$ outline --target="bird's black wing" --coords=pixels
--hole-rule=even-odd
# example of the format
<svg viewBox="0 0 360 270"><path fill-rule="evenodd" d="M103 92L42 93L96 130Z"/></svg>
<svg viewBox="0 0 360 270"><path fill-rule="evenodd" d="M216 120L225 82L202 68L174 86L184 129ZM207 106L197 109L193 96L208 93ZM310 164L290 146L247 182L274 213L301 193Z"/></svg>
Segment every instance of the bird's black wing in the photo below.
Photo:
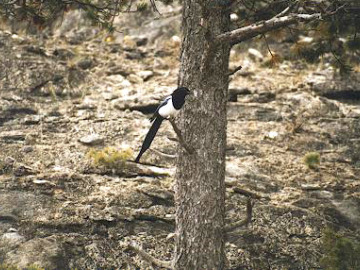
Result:
<svg viewBox="0 0 360 270"><path fill-rule="evenodd" d="M171 98L171 96L166 97L161 103L160 103L155 112L150 118L151 123L153 121L154 121L157 116L159 116L159 109L167 104Z"/></svg>

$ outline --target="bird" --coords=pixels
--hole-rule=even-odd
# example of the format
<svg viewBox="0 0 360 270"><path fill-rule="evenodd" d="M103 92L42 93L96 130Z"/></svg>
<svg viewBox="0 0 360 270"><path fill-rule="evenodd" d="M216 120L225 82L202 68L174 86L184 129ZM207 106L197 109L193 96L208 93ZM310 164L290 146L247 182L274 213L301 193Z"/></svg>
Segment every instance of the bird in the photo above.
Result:
<svg viewBox="0 0 360 270"><path fill-rule="evenodd" d="M181 86L174 90L172 94L164 99L157 108L155 112L150 119L152 125L149 130L145 138L140 151L138 155L135 160L136 163L139 163L141 157L150 146L156 134L162 123L165 119L169 119L175 116L182 107L184 105L186 96L191 93L189 89Z"/></svg>

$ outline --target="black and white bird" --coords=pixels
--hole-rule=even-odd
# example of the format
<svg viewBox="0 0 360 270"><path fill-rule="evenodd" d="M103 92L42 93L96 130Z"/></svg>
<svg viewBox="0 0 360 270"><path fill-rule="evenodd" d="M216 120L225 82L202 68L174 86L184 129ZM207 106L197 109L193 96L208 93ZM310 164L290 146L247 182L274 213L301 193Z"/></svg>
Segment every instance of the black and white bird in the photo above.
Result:
<svg viewBox="0 0 360 270"><path fill-rule="evenodd" d="M189 88L184 87L179 87L169 96L165 98L156 110L154 114L150 119L152 125L147 134L145 138L140 151L138 155L135 160L135 162L139 163L141 157L144 153L150 146L163 120L168 119L174 117L177 113L182 107L184 105L186 96L190 94Z"/></svg>

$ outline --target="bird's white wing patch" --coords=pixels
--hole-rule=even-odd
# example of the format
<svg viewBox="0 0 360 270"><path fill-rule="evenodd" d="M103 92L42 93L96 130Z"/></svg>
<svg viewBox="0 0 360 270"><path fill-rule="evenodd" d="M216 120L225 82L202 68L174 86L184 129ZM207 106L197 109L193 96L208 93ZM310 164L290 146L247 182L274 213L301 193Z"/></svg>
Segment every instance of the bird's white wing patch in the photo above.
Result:
<svg viewBox="0 0 360 270"><path fill-rule="evenodd" d="M159 108L158 112L162 117L167 118L174 116L178 111L174 108L171 97L170 99L165 99L167 100L166 104L165 104Z"/></svg>

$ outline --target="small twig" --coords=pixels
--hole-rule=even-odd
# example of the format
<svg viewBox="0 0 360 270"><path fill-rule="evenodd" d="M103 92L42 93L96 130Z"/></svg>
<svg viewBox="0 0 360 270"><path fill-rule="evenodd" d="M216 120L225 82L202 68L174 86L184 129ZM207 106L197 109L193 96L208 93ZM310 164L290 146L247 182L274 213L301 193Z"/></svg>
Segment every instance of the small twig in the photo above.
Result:
<svg viewBox="0 0 360 270"><path fill-rule="evenodd" d="M290 8L290 6L288 6L288 7L278 14L274 16L274 18L278 18L284 16L289 12Z"/></svg>
<svg viewBox="0 0 360 270"><path fill-rule="evenodd" d="M242 69L242 66L239 66L237 67L233 70L228 73L228 77L229 76L235 75L234 74Z"/></svg>
<svg viewBox="0 0 360 270"><path fill-rule="evenodd" d="M252 218L252 210L255 203L253 202L252 201L250 197L249 197L247 201L247 215L245 219L234 223L230 225L225 227L225 231L228 232L240 227L247 226L251 222Z"/></svg>
<svg viewBox="0 0 360 270"><path fill-rule="evenodd" d="M295 1L294 3L286 8L281 12L278 14L274 16L274 18L278 18L286 15L291 11L292 11L295 6L298 5L298 1Z"/></svg>
<svg viewBox="0 0 360 270"><path fill-rule="evenodd" d="M152 256L146 252L140 247L135 243L133 242L134 243L125 244L127 248L131 249L132 250L136 253L143 259L148 262L153 266L155 266L168 269L174 269L169 261L163 261L156 258Z"/></svg>
<svg viewBox="0 0 360 270"><path fill-rule="evenodd" d="M180 145L190 154L192 154L194 153L194 149L190 146L186 144L180 130L179 130L174 121L175 120L169 119L169 121L171 124L174 130L178 137Z"/></svg>
<svg viewBox="0 0 360 270"><path fill-rule="evenodd" d="M154 0L150 0L152 7L154 12L157 12L160 16L161 14L158 9L156 5Z"/></svg>
<svg viewBox="0 0 360 270"><path fill-rule="evenodd" d="M273 54L271 50L265 34L262 34L262 36L264 39L268 50L272 58L272 61L274 61L274 59L275 59Z"/></svg>

